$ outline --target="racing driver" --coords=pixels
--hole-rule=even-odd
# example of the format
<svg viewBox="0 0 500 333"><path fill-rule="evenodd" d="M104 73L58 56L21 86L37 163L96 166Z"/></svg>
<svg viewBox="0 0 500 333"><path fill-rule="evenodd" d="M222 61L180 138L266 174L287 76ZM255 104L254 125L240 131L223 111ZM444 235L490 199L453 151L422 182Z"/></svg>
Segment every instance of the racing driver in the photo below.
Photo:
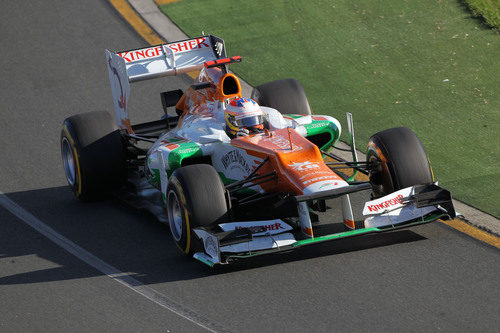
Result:
<svg viewBox="0 0 500 333"><path fill-rule="evenodd" d="M230 101L226 107L225 114L226 128L226 132L230 138L234 138L238 136L244 136L264 132L264 127L265 115L261 108L254 100L245 98L235 98Z"/></svg>

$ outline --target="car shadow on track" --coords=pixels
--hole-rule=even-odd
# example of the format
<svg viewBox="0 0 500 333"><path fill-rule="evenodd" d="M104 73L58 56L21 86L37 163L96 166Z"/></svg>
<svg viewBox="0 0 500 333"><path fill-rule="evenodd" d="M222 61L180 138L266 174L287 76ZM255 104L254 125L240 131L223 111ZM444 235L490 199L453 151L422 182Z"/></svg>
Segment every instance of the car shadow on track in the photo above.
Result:
<svg viewBox="0 0 500 333"><path fill-rule="evenodd" d="M197 279L220 274L229 274L243 270L334 255L423 240L427 238L409 230L403 230L382 234L373 234L316 245L285 253L267 255L239 261L229 265L220 266L212 269L193 259L182 256L173 243L167 226L159 222L149 213L131 208L113 199L100 202L85 203L77 201L67 186L11 193L6 195L54 230L107 263L128 274L145 284L153 284L165 282ZM15 274L0 276L0 285L35 283L75 279L98 276L103 274L79 260L35 232L16 218L10 217L8 231L0 236L0 259L15 261L18 256L35 255L52 263L52 268L30 270Z"/></svg>

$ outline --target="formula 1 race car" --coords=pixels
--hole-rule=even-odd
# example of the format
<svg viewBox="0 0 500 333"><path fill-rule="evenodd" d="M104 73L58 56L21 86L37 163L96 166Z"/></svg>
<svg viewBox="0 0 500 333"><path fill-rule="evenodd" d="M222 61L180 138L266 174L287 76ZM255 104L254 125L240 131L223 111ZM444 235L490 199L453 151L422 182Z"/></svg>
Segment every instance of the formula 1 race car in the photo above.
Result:
<svg viewBox="0 0 500 333"><path fill-rule="evenodd" d="M240 62L242 57L227 57L223 40L211 35L118 53L105 51L114 104L116 123L107 112L90 112L69 117L62 123L61 148L66 178L75 195L82 200L95 200L112 192L135 206L153 211L161 220L169 225L174 242L182 252L210 266L228 263L240 258L293 249L320 242L417 225L455 216L450 193L436 184L424 147L415 134L406 127L388 129L372 135L367 145L366 161L359 161L356 154L352 116L347 114L352 162L339 157L334 146L340 138L341 128L339 121L328 115L312 115L304 89L293 79L278 80L255 87L249 99L242 98L240 80L226 69L228 64ZM199 76L186 91L176 90L160 93L165 115L160 120L132 125L128 114L128 102L131 82L187 73L199 70ZM228 110L242 101L253 105L264 114L258 131L232 135L228 131ZM338 199L342 218L330 223L343 227L333 233L318 222L320 215L330 209L329 199ZM350 193L366 191L363 219L354 219ZM367 181L355 180L355 174L365 174Z"/></svg>

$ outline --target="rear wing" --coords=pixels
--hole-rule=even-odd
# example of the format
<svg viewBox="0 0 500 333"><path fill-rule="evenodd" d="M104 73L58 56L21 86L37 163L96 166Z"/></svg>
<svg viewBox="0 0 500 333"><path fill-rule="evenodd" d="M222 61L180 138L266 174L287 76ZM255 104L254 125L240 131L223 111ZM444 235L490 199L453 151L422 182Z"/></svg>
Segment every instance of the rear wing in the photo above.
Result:
<svg viewBox="0 0 500 333"><path fill-rule="evenodd" d="M115 53L108 50L105 50L117 124L119 128L124 129L129 133L133 133L128 113L128 100L130 96L130 83L167 76L173 76L202 69L205 62L212 61L226 57L225 45L223 40L215 36L208 35L190 39L138 49Z"/></svg>

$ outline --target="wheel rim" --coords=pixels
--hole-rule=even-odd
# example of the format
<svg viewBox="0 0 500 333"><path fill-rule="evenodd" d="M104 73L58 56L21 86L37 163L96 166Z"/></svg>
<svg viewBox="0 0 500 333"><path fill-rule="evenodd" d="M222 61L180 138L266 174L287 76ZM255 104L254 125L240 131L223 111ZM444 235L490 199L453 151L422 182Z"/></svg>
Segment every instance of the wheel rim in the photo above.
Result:
<svg viewBox="0 0 500 333"><path fill-rule="evenodd" d="M183 224L182 213L182 209L176 194L174 191L170 191L168 197L168 202L167 207L169 224L171 232L173 236L176 241L180 241L182 234Z"/></svg>
<svg viewBox="0 0 500 333"><path fill-rule="evenodd" d="M77 176L76 175L76 169L75 158L73 150L70 143L65 136L62 140L62 155L65 172L68 183L72 186L75 184Z"/></svg>

